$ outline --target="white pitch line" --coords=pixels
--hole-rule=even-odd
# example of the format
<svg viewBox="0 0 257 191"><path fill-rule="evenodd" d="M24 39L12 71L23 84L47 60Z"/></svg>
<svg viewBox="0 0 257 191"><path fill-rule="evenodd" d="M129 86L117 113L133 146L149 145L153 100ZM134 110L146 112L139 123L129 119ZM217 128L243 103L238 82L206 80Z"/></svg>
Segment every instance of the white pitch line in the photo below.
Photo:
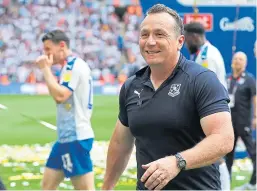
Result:
<svg viewBox="0 0 257 191"><path fill-rule="evenodd" d="M39 121L39 123L46 127L50 129L55 130L57 129L57 127L47 122L43 121Z"/></svg>
<svg viewBox="0 0 257 191"><path fill-rule="evenodd" d="M4 105L0 104L0 109L7 110L8 108Z"/></svg>
<svg viewBox="0 0 257 191"><path fill-rule="evenodd" d="M57 130L57 127L45 121L43 121L39 120L38 122L42 125L48 128L53 130ZM4 105L0 104L0 109L7 110L8 108Z"/></svg>

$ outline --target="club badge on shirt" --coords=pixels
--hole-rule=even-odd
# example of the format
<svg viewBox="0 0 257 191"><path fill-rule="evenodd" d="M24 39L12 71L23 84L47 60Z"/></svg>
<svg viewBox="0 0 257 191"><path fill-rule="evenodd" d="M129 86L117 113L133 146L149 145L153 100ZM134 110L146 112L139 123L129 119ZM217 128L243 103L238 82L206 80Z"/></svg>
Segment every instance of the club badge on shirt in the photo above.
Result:
<svg viewBox="0 0 257 191"><path fill-rule="evenodd" d="M70 82L72 74L72 72L70 71L66 71L63 75L63 82Z"/></svg>

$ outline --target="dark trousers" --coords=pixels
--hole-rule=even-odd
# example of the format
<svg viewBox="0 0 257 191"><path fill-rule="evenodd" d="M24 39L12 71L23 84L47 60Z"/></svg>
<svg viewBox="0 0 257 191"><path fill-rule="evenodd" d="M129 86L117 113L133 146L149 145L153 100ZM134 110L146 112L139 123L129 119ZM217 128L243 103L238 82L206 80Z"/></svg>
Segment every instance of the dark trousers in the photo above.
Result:
<svg viewBox="0 0 257 191"><path fill-rule="evenodd" d="M245 126L244 126L239 127L238 125L236 129L234 125L235 140L234 145L232 152L228 153L226 157L226 163L230 174L231 176L231 169L233 164L235 151L236 143L238 139L240 136L245 145L248 153L253 164L253 173L250 180L250 184L254 185L255 183L256 185L256 146L255 141L254 141L252 136L252 132L249 128L245 128Z"/></svg>
<svg viewBox="0 0 257 191"><path fill-rule="evenodd" d="M1 179L0 180L0 190L6 190L6 189Z"/></svg>

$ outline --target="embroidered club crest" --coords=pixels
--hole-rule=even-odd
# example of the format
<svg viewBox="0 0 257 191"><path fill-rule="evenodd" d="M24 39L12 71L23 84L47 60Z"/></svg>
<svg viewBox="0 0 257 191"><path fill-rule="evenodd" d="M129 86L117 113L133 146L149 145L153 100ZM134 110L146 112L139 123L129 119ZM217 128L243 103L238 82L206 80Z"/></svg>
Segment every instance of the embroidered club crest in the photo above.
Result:
<svg viewBox="0 0 257 191"><path fill-rule="evenodd" d="M180 90L181 84L172 84L168 93L169 96L174 97L180 94Z"/></svg>

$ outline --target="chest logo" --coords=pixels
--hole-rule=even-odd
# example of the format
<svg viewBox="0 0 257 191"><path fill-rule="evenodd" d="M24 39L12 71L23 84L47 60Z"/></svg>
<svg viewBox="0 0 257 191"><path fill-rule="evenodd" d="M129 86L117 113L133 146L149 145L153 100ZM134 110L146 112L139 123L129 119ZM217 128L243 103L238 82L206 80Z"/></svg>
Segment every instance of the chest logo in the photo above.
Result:
<svg viewBox="0 0 257 191"><path fill-rule="evenodd" d="M143 90L143 89L139 92L136 90L134 90L134 92L139 98L140 100L140 95Z"/></svg>
<svg viewBox="0 0 257 191"><path fill-rule="evenodd" d="M140 106L142 105L142 100L140 98L140 94L142 93L143 89L139 92L136 90L134 90L134 92L138 97L137 105Z"/></svg>
<svg viewBox="0 0 257 191"><path fill-rule="evenodd" d="M180 94L180 90L181 84L172 84L168 93L169 96L174 97Z"/></svg>

